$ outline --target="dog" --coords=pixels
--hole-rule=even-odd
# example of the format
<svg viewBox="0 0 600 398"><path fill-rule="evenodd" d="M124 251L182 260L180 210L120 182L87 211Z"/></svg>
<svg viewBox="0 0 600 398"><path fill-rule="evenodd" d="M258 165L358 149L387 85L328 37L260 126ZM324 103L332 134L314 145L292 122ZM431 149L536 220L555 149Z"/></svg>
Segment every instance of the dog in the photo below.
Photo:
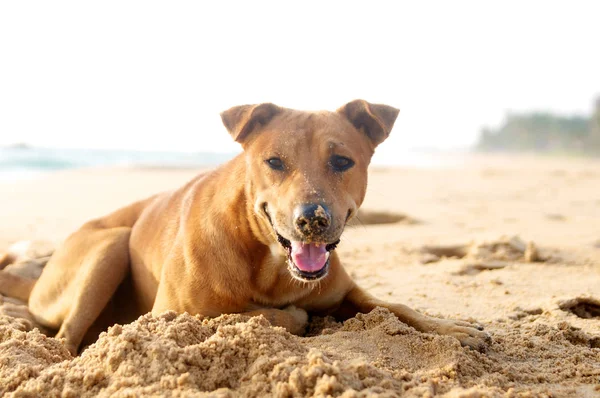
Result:
<svg viewBox="0 0 600 398"><path fill-rule="evenodd" d="M379 306L387 308L403 322L422 332L454 336L465 346L484 351L491 339L479 326L463 321L432 318L400 304L387 303L372 296L358 286L345 271L335 249L347 223L356 213L366 194L368 166L376 147L388 137L400 111L390 106L355 100L334 111L306 112L281 107L270 103L237 106L221 113L222 122L235 141L242 145L243 152L219 168L199 175L179 189L150 197L88 222L67 238L52 256L38 279L19 278L0 271L0 293L28 300L29 310L38 323L57 332L56 337L65 339L66 346L75 356L81 347L94 341L101 332L114 323L128 323L148 312L157 315L169 310L211 317L229 313L265 316L274 326L280 326L295 334L302 334L308 322L308 314L331 315L341 320L370 311Z"/></svg>

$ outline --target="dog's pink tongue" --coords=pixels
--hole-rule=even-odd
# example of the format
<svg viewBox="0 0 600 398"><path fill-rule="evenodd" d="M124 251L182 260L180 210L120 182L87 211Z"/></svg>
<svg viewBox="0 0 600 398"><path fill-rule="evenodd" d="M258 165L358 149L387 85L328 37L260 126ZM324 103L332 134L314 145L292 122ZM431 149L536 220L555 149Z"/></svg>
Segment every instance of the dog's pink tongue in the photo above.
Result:
<svg viewBox="0 0 600 398"><path fill-rule="evenodd" d="M328 258L328 253L326 249L326 244L309 244L293 241L291 243L292 248L291 251L291 256L294 263L300 270L307 272L315 272L321 270L325 265Z"/></svg>

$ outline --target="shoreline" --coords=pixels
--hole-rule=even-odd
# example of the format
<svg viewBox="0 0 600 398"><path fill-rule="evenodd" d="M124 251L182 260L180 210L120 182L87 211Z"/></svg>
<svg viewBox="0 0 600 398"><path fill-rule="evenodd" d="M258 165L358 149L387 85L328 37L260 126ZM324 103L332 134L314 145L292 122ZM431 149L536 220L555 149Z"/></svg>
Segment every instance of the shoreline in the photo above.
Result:
<svg viewBox="0 0 600 398"><path fill-rule="evenodd" d="M597 165L600 170L600 157L586 156L573 156L566 154L520 153L468 151L409 151L399 155L401 159L397 159L392 162L386 162L382 159L374 159L370 166L370 171L389 170L430 170L457 169L474 167L511 169L523 165L528 167L543 168L548 167L557 162L568 162L575 167L585 167ZM79 172L95 172L104 170L119 171L153 171L157 170L166 171L183 171L212 169L226 162L230 158L225 158L219 162L212 161L192 163L170 164L162 164L158 162L149 164L137 163L85 165L79 166L47 169L41 168L30 168L0 169L0 184L30 180L38 180L45 177L52 177L58 173ZM214 154L218 156L228 156L232 154ZM384 156L390 157L388 153Z"/></svg>

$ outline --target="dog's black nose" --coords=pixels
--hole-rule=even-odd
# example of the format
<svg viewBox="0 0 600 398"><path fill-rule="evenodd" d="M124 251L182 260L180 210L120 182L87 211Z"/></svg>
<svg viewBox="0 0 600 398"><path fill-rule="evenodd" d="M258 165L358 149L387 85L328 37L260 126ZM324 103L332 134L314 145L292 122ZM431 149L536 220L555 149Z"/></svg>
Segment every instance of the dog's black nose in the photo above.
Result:
<svg viewBox="0 0 600 398"><path fill-rule="evenodd" d="M306 236L322 234L328 229L331 223L331 215L327 207L322 204L303 204L296 207L294 211L294 220L297 231Z"/></svg>

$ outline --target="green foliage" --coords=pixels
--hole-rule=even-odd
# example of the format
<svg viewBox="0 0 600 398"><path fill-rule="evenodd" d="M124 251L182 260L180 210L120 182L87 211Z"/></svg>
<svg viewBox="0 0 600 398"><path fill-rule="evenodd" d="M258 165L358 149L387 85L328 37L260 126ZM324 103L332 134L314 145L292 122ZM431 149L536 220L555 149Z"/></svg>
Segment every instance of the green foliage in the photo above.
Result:
<svg viewBox="0 0 600 398"><path fill-rule="evenodd" d="M523 151L583 153L600 155L600 99L598 99L594 113L591 117L575 116L568 117L546 113L538 113L508 114L503 124L497 129L484 128L481 132L476 148L483 151Z"/></svg>

